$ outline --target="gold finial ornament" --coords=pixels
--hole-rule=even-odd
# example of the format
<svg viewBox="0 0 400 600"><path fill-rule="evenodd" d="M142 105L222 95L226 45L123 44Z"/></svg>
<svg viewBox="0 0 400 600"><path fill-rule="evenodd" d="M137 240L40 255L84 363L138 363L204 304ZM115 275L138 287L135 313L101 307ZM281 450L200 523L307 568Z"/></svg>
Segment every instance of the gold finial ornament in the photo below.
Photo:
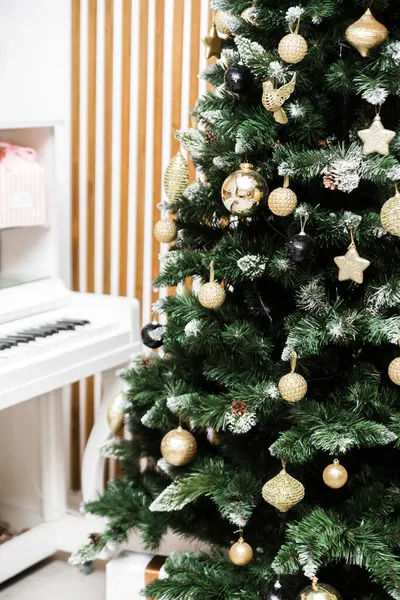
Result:
<svg viewBox="0 0 400 600"><path fill-rule="evenodd" d="M273 80L268 80L263 83L263 89L262 102L264 106L269 112L273 112L275 121L281 124L288 124L288 119L286 114L282 107L285 101L289 99L295 88L296 82L296 74L295 72L290 82L276 89Z"/></svg>
<svg viewBox="0 0 400 600"><path fill-rule="evenodd" d="M291 372L281 378L278 385L278 388L282 398L288 402L295 403L306 397L308 387L307 382L304 377L295 372L297 361L297 354L293 349L292 353L291 364Z"/></svg>
<svg viewBox="0 0 400 600"><path fill-rule="evenodd" d="M297 206L298 201L295 193L290 188L289 177L285 176L283 186L272 191L268 199L268 205L271 212L277 216L285 217L293 213Z"/></svg>
<svg viewBox="0 0 400 600"><path fill-rule="evenodd" d="M174 466L184 466L192 461L197 451L197 443L195 437L188 431L187 431L180 426L178 428L170 431L163 438L161 444L161 454L168 463Z"/></svg>
<svg viewBox="0 0 400 600"><path fill-rule="evenodd" d="M366 259L361 258L358 253L354 239L353 231L351 229L351 243L345 256L338 256L333 259L339 269L338 278L339 281L346 281L350 280L356 282L354 283L362 284L364 280L364 271L372 264Z"/></svg>
<svg viewBox="0 0 400 600"><path fill-rule="evenodd" d="M325 584L320 584L315 576L311 585L303 589L297 597L296 600L342 600L342 596L340 594L336 589L329 585Z"/></svg>
<svg viewBox="0 0 400 600"><path fill-rule="evenodd" d="M295 30L290 25L290 33L282 38L278 46L278 53L280 57L285 63L296 64L302 61L305 57L308 51L308 45L304 37L299 34L300 20L299 18Z"/></svg>
<svg viewBox="0 0 400 600"><path fill-rule="evenodd" d="M220 308L224 304L226 295L224 288L213 279L215 279L214 270L214 265L213 260L210 265L210 281L202 285L198 293L198 297L200 304L206 308L215 309Z"/></svg>
<svg viewBox="0 0 400 600"><path fill-rule="evenodd" d="M263 487L262 492L263 499L283 513L288 511L302 500L305 494L305 489L301 482L300 482L288 474L286 470L286 461L282 460L282 469L279 474L272 479L266 482Z"/></svg>
<svg viewBox="0 0 400 600"><path fill-rule="evenodd" d="M232 545L229 551L229 558L234 565L240 566L244 566L248 565L251 561L253 557L253 549L249 544L244 541L243 537L240 537L238 541Z"/></svg>
<svg viewBox="0 0 400 600"><path fill-rule="evenodd" d="M217 32L222 36L227 37L233 37L235 34L230 30L229 25L229 19L233 18L229 13L222 10L216 10L214 14L214 21L216 28Z"/></svg>
<svg viewBox="0 0 400 600"><path fill-rule="evenodd" d="M396 192L394 197L390 198L383 206L381 210L381 219L382 227L388 232L393 235L400 237L400 194L397 183L395 187Z"/></svg>
<svg viewBox="0 0 400 600"><path fill-rule="evenodd" d="M189 182L189 170L188 165L184 157L179 150L178 153L170 159L164 175L164 189L167 197L170 203L174 203L184 192Z"/></svg>
<svg viewBox="0 0 400 600"><path fill-rule="evenodd" d="M161 243L168 243L172 242L176 238L178 230L177 226L174 220L170 219L162 219L155 223L154 230L154 237Z"/></svg>
<svg viewBox="0 0 400 600"><path fill-rule="evenodd" d="M107 410L107 422L110 430L112 434L116 435L123 429L124 425L124 417L125 395L121 391L114 399L110 404Z"/></svg>
<svg viewBox="0 0 400 600"><path fill-rule="evenodd" d="M346 469L340 464L338 459L335 459L333 464L329 465L324 469L323 474L323 480L325 484L329 487L333 489L338 489L342 487L347 483L348 479L348 474Z"/></svg>
<svg viewBox="0 0 400 600"><path fill-rule="evenodd" d="M385 129L382 123L380 115L378 113L369 129L359 131L358 135L364 144L363 148L363 152L365 156L375 153L386 156L390 153L389 143L397 136L395 131Z"/></svg>
<svg viewBox="0 0 400 600"><path fill-rule="evenodd" d="M210 30L209 35L202 38L202 42L205 47L205 58L209 59L213 57L220 58L221 54L221 50L223 42L223 38L219 37L217 29L214 20Z"/></svg>
<svg viewBox="0 0 400 600"><path fill-rule="evenodd" d="M375 19L375 18L369 8L362 16L360 19L348 27L345 34L347 40L363 57L367 57L372 49L382 44L388 38L388 31L386 27Z"/></svg>
<svg viewBox="0 0 400 600"><path fill-rule="evenodd" d="M253 165L249 163L244 163L240 165L240 169L229 175L225 180L221 189L221 195L224 205L231 214L243 217L252 215L259 209L268 191L268 187L266 181L260 174L253 170Z"/></svg>

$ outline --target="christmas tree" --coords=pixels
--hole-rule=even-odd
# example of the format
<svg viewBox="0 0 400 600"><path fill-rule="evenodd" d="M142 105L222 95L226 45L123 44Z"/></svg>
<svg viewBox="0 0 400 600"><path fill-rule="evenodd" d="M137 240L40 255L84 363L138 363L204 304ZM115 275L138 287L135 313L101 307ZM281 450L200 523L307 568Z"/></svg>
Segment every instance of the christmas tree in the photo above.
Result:
<svg viewBox="0 0 400 600"><path fill-rule="evenodd" d="M103 451L121 460L124 476L111 482L104 496L86 506L88 512L108 518L107 529L79 551L76 559L86 560L124 541L132 528L139 530L148 548L154 550L168 530L209 543L211 551L172 556L166 561L167 578L152 583L147 595L164 600L210 600L299 598L361 600L400 599L400 468L399 464L400 404L400 195L395 184L400 180L400 3L396 0L304 0L297 6L288 0L214 0L214 24L204 41L207 54L219 59L201 75L214 87L198 100L193 111L199 128L176 133L198 171L198 180L187 187L187 174L180 154L171 162L166 179L170 219L157 223L156 239L173 242L154 286L165 287L187 282L182 292L159 301L156 308L168 323L146 327L144 334L149 346L163 346L162 352L139 357L124 373L126 422L133 439L113 439ZM147 457L147 467L140 469L139 458Z"/></svg>

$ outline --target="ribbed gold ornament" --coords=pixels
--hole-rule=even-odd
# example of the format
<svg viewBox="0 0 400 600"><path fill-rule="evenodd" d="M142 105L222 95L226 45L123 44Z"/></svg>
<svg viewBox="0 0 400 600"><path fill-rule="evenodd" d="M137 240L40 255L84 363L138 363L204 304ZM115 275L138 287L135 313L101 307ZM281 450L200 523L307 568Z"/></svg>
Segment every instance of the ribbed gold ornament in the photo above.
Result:
<svg viewBox="0 0 400 600"><path fill-rule="evenodd" d="M362 57L367 57L372 49L382 44L388 38L388 32L387 28L376 20L372 14L369 8L360 19L348 27L346 31L346 38L349 43L358 50Z"/></svg>
<svg viewBox="0 0 400 600"><path fill-rule="evenodd" d="M291 367L291 372L281 378L278 384L279 391L283 399L291 403L297 402L304 398L307 393L308 386L306 380L299 374L295 373L297 358L297 353L292 350Z"/></svg>
<svg viewBox="0 0 400 600"><path fill-rule="evenodd" d="M263 199L269 190L266 181L260 174L253 170L253 165L249 163L244 163L240 165L240 169L229 175L225 180L221 189L221 196L224 204L231 214L244 217L254 214L260 207Z"/></svg>
<svg viewBox="0 0 400 600"><path fill-rule="evenodd" d="M344 486L347 482L348 478L348 474L346 469L340 464L338 459L335 459L333 464L329 465L324 469L323 474L323 480L325 484L329 487L333 489L338 489Z"/></svg>
<svg viewBox="0 0 400 600"><path fill-rule="evenodd" d="M396 187L396 192L395 196L389 199L383 206L381 210L381 221L382 225L385 230L393 235L400 237L400 193L397 184Z"/></svg>
<svg viewBox="0 0 400 600"><path fill-rule="evenodd" d="M175 202L183 193L188 185L189 177L189 171L187 163L180 150L176 155L171 158L164 175L164 189L167 197L171 203Z"/></svg>
<svg viewBox="0 0 400 600"><path fill-rule="evenodd" d="M301 482L290 476L286 470L286 462L282 460L282 469L280 473L272 479L265 483L262 490L262 495L265 501L275 507L281 512L286 512L289 510L303 499L305 494L305 489Z"/></svg>
<svg viewBox="0 0 400 600"><path fill-rule="evenodd" d="M230 29L228 24L229 20L232 16L229 13L222 10L216 10L214 14L214 22L218 33L222 36L231 37L235 35Z"/></svg>
<svg viewBox="0 0 400 600"><path fill-rule="evenodd" d="M195 455L197 450L197 442L193 435L179 426L178 428L170 431L163 438L161 444L161 450L162 456L166 459L168 463L174 466L182 466L191 462Z"/></svg>
<svg viewBox="0 0 400 600"><path fill-rule="evenodd" d="M277 216L285 217L293 213L297 206L297 196L289 187L289 177L285 176L283 187L277 188L270 193L268 200L268 205L271 212Z"/></svg>
<svg viewBox="0 0 400 600"><path fill-rule="evenodd" d="M210 281L202 285L198 293L198 297L200 304L206 308L215 309L220 308L224 303L226 295L224 288L221 285L214 281L214 266L212 261L210 265Z"/></svg>
<svg viewBox="0 0 400 600"><path fill-rule="evenodd" d="M110 404L107 410L107 422L111 432L115 435L119 433L123 429L124 425L124 414L125 396L121 391L114 399Z"/></svg>
<svg viewBox="0 0 400 600"><path fill-rule="evenodd" d="M154 229L154 237L161 243L169 243L173 241L176 237L178 230L177 226L174 220L168 219L161 219L155 224Z"/></svg>
<svg viewBox="0 0 400 600"><path fill-rule="evenodd" d="M241 536L238 541L232 545L229 551L229 557L232 563L238 566L244 566L248 565L251 561L253 557L253 551L251 546L248 543L247 544Z"/></svg>
<svg viewBox="0 0 400 600"><path fill-rule="evenodd" d="M388 369L388 373L391 380L391 381L397 385L400 385L400 358L395 358L390 364Z"/></svg>
<svg viewBox="0 0 400 600"><path fill-rule="evenodd" d="M295 600L342 600L342 596L340 594L336 589L329 585L325 584L319 584L317 578L313 578L313 584L303 589L299 594Z"/></svg>

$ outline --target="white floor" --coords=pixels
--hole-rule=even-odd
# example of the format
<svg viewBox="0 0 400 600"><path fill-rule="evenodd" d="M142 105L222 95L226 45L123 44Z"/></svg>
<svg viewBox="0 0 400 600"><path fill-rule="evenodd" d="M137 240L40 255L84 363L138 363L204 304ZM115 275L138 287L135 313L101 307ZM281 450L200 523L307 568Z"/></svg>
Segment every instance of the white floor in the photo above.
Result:
<svg viewBox="0 0 400 600"><path fill-rule="evenodd" d="M7 583L0 585L0 600L105 600L105 572L101 565L96 567L90 575L84 575L75 567L69 565L64 557L59 556L37 566Z"/></svg>

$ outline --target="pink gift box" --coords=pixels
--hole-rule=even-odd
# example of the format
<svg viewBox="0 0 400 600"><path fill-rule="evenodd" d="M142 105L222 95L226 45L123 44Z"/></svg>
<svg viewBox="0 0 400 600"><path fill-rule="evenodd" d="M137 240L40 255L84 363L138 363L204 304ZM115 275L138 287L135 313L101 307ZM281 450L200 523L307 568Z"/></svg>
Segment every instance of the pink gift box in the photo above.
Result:
<svg viewBox="0 0 400 600"><path fill-rule="evenodd" d="M0 229L15 227L38 226L48 225L48 212L46 170L35 160L36 152L31 148L25 148L0 141Z"/></svg>

